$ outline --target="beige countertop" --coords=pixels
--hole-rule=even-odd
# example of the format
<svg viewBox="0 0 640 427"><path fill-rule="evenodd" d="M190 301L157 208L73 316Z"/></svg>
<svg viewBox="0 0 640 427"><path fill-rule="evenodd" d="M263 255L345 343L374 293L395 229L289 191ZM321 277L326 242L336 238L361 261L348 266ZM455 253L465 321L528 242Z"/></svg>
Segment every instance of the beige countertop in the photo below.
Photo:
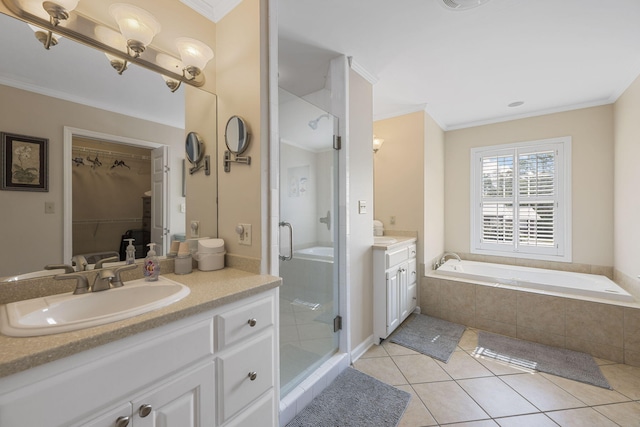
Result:
<svg viewBox="0 0 640 427"><path fill-rule="evenodd" d="M0 335L0 378L87 350L138 333L230 303L280 286L282 280L276 276L258 275L235 269L226 268L221 270L205 272L194 270L192 274L178 275L171 273L162 275L169 279L179 282L189 287L191 291L187 297L166 307L124 320L76 331L37 337L17 338Z"/></svg>

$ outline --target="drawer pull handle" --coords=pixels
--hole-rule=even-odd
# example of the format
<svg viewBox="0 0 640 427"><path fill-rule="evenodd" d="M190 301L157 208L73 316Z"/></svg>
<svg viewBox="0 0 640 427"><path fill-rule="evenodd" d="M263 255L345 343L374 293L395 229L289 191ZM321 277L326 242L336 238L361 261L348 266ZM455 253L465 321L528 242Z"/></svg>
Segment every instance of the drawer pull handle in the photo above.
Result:
<svg viewBox="0 0 640 427"><path fill-rule="evenodd" d="M257 323L257 320L254 318L250 319L249 319L247 323L248 323L250 327L254 327Z"/></svg>
<svg viewBox="0 0 640 427"><path fill-rule="evenodd" d="M248 378L252 381L254 381L257 377L257 372L253 371L248 373Z"/></svg>
<svg viewBox="0 0 640 427"><path fill-rule="evenodd" d="M148 404L144 404L142 405L141 405L138 411L139 415L143 418L148 416L152 411L152 406Z"/></svg>
<svg viewBox="0 0 640 427"><path fill-rule="evenodd" d="M126 427L129 425L130 417L126 416L122 416L118 418L117 419L115 423L115 427Z"/></svg>

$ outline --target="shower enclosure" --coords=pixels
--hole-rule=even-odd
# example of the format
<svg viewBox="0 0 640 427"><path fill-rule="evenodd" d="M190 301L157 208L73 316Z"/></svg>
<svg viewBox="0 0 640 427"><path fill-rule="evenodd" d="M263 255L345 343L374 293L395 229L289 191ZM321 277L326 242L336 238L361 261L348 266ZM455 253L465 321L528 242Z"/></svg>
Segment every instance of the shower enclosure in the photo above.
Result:
<svg viewBox="0 0 640 427"><path fill-rule="evenodd" d="M280 249L279 275L284 279L280 291L280 372L281 396L284 396L307 377L338 350L340 319L338 315L338 233L339 225L335 214L337 203L337 151L332 147L338 120L328 113L306 101L280 89L279 93L280 143Z"/></svg>

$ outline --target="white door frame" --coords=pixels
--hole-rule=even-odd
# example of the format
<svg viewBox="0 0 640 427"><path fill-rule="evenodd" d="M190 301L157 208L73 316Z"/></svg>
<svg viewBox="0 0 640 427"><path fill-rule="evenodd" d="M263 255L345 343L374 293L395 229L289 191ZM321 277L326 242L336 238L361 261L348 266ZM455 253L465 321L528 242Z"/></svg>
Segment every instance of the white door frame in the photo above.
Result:
<svg viewBox="0 0 640 427"><path fill-rule="evenodd" d="M70 263L72 256L72 194L72 147L73 137L81 137L146 148L153 149L164 146L164 144L115 135L83 129L73 127L65 126L63 140L63 248L63 262ZM163 226L166 230L169 219L168 216L164 215L163 222ZM168 189L168 184L164 190L166 196ZM117 201L109 201L107 202L117 203Z"/></svg>

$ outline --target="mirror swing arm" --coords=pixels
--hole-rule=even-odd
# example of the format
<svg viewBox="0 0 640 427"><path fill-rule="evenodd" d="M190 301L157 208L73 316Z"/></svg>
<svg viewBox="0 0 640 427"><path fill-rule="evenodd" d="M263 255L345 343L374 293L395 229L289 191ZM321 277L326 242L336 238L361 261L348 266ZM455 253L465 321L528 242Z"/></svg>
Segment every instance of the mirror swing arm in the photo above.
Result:
<svg viewBox="0 0 640 427"><path fill-rule="evenodd" d="M232 116L227 122L225 130L225 143L227 147L227 150L225 150L223 163L225 172L229 174L232 162L237 163L251 165L251 156L239 156L248 148L250 136L246 123L240 116Z"/></svg>
<svg viewBox="0 0 640 427"><path fill-rule="evenodd" d="M234 155L229 150L225 150L223 163L224 163L224 172L230 172L232 162L250 165L251 163L251 156L240 156Z"/></svg>

